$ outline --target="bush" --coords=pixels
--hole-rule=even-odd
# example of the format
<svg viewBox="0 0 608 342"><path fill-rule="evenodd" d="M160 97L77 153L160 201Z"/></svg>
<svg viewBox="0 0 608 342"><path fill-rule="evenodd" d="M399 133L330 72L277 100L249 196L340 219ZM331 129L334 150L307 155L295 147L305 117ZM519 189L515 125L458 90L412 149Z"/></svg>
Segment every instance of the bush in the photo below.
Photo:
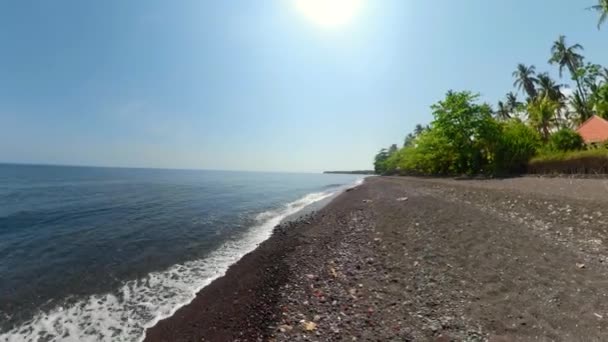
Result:
<svg viewBox="0 0 608 342"><path fill-rule="evenodd" d="M455 158L456 154L448 139L437 129L430 129L419 135L415 146L406 147L401 150L398 155L399 160L397 164L401 174L439 175L446 175L454 173Z"/></svg>
<svg viewBox="0 0 608 342"><path fill-rule="evenodd" d="M550 136L549 142L549 149L556 151L560 151L564 152L571 151L578 151L583 149L585 145L582 137L576 132L570 129L563 129Z"/></svg>
<svg viewBox="0 0 608 342"><path fill-rule="evenodd" d="M538 149L541 145L541 137L537 131L518 120L511 120L503 125L501 137L495 156L496 160L496 173L524 173L529 160L536 154Z"/></svg>

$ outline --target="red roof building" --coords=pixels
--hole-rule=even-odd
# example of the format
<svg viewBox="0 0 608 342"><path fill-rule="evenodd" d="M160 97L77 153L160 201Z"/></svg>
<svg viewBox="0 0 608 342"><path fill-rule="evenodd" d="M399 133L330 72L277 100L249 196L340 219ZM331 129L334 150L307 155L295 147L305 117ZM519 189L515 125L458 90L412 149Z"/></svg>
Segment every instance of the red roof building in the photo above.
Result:
<svg viewBox="0 0 608 342"><path fill-rule="evenodd" d="M584 141L588 144L601 142L608 141L608 121L598 116L594 115L582 124L577 130L577 131L582 137Z"/></svg>

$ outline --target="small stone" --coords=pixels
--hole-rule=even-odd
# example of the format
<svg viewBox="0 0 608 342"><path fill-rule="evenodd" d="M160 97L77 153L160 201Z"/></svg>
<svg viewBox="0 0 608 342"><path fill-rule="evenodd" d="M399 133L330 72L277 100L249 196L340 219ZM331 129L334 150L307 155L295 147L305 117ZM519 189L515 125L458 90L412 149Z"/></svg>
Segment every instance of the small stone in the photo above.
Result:
<svg viewBox="0 0 608 342"><path fill-rule="evenodd" d="M301 324L303 330L308 331L312 331L316 330L316 323L308 321L302 321Z"/></svg>
<svg viewBox="0 0 608 342"><path fill-rule="evenodd" d="M292 326L288 325L280 325L278 328L280 332L284 332L283 333L291 331L293 328Z"/></svg>

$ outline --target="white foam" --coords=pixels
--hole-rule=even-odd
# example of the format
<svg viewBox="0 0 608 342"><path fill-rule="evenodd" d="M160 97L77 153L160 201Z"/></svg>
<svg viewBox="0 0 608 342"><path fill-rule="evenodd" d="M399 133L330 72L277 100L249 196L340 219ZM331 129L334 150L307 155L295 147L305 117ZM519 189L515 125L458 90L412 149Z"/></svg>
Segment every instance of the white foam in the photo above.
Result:
<svg viewBox="0 0 608 342"><path fill-rule="evenodd" d="M198 291L225 273L228 267L256 248L258 244L269 238L273 230L283 219L296 213L309 205L333 196L336 192L311 193L276 210L261 213L256 218L258 224L249 229L239 240L226 242L206 258L175 265L164 271L151 273L145 278L126 282L115 294L94 295L69 307L58 307L48 312L40 312L31 320L7 332L0 333L0 340L9 342L36 341L141 341L145 336L145 330L153 326L160 320L170 316L181 307L191 302ZM361 184L362 179L355 184Z"/></svg>

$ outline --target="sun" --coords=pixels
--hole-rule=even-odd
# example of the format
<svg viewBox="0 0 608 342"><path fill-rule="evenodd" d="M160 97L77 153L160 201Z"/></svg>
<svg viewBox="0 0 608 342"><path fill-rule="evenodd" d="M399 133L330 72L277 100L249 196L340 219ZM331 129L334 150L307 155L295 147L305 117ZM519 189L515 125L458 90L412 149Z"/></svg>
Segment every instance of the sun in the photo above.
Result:
<svg viewBox="0 0 608 342"><path fill-rule="evenodd" d="M326 28L332 28L343 27L352 21L361 10L365 0L294 0L297 8L302 14L319 26Z"/></svg>

